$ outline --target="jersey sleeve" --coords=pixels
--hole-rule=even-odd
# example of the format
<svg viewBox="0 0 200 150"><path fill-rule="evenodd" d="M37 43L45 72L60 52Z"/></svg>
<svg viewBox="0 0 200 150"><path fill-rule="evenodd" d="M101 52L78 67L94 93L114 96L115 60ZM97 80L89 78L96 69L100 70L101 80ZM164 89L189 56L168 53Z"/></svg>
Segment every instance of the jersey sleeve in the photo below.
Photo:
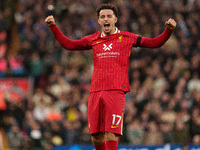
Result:
<svg viewBox="0 0 200 150"><path fill-rule="evenodd" d="M56 39L60 44L63 47L68 50L87 50L91 49L90 43L87 39L87 37L82 38L79 40L71 40L66 37L60 30L57 26L56 24L52 26L50 26L50 28Z"/></svg>
<svg viewBox="0 0 200 150"><path fill-rule="evenodd" d="M142 37L139 36L137 40L137 46L140 47L153 48L157 48L161 46L168 40L171 35L173 31L173 30L166 28L163 33L158 36L154 38L150 38Z"/></svg>

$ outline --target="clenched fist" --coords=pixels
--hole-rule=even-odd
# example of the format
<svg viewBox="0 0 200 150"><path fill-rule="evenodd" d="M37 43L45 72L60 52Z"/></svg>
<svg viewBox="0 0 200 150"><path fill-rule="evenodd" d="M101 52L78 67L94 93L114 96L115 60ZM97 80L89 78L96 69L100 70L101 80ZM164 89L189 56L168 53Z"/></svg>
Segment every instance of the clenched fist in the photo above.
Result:
<svg viewBox="0 0 200 150"><path fill-rule="evenodd" d="M175 20L170 18L169 20L165 22L166 27L172 30L176 28L176 24Z"/></svg>
<svg viewBox="0 0 200 150"><path fill-rule="evenodd" d="M49 16L45 19L45 23L49 26L51 26L55 24L55 20L53 16L51 16L53 15Z"/></svg>

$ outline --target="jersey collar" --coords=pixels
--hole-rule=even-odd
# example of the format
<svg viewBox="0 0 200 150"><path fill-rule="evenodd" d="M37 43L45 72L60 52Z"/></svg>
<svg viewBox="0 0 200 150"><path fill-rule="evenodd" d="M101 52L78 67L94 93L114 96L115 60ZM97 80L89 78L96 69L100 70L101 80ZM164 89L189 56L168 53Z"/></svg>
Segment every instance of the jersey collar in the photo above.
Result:
<svg viewBox="0 0 200 150"><path fill-rule="evenodd" d="M116 26L115 28L115 32L112 34L120 33L120 31ZM102 31L101 36L101 37L105 37L106 36Z"/></svg>

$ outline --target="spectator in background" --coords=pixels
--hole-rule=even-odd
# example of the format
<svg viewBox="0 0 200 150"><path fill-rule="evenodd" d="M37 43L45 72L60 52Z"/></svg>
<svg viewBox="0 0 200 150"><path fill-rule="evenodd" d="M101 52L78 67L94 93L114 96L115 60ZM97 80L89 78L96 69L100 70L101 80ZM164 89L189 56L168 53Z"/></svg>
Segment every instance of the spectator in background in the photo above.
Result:
<svg viewBox="0 0 200 150"><path fill-rule="evenodd" d="M6 42L6 38L7 34L5 30L6 29L5 24L5 20L3 14L2 9L0 9L0 24L1 38L0 43L3 44L1 43ZM2 34L3 32L4 34L5 35ZM1 2L0 3L2 6Z"/></svg>
<svg viewBox="0 0 200 150"><path fill-rule="evenodd" d="M64 130L64 132L63 130L65 136L65 140L64 143L68 145L73 145L73 144L78 142L79 134L80 125L81 125L79 121L77 120L73 122L66 120L63 122Z"/></svg>
<svg viewBox="0 0 200 150"><path fill-rule="evenodd" d="M47 108L44 103L45 102L40 102L40 104L36 105L33 110L33 115L35 119L36 120L40 122L41 122L45 121L49 112L48 106Z"/></svg>
<svg viewBox="0 0 200 150"><path fill-rule="evenodd" d="M50 123L50 127L52 136L52 143L55 145L63 145L64 144L65 136L63 130L64 130L62 126L61 124L60 126L60 123L55 121L51 121Z"/></svg>
<svg viewBox="0 0 200 150"><path fill-rule="evenodd" d="M189 142L189 129L188 124L187 124L184 122L180 120L178 120L175 122L174 131L174 143L179 144L188 144Z"/></svg>
<svg viewBox="0 0 200 150"><path fill-rule="evenodd" d="M25 77L27 75L26 71L24 67L23 60L24 59L23 56L17 53L16 55L12 56L8 59L10 71L11 71L11 76L14 77Z"/></svg>
<svg viewBox="0 0 200 150"><path fill-rule="evenodd" d="M7 43L10 44L11 34L12 26L14 22L15 5L12 0L10 0L2 2L3 16L3 17L5 21L5 28L8 36L7 39Z"/></svg>
<svg viewBox="0 0 200 150"><path fill-rule="evenodd" d="M196 134L200 134L200 112L198 107L196 106L194 106L191 113L191 116L189 124L190 126L190 135L192 139Z"/></svg>
<svg viewBox="0 0 200 150"><path fill-rule="evenodd" d="M30 74L35 80L34 83L35 81L35 86L37 85L40 77L40 74L41 76L44 68L43 67L43 63L38 53L39 52L34 52L31 56L30 61L29 59L30 71L29 70Z"/></svg>
<svg viewBox="0 0 200 150"><path fill-rule="evenodd" d="M162 134L163 139L163 143L174 143L174 137L173 128L170 123L166 122L161 122L160 125L160 127L159 127Z"/></svg>
<svg viewBox="0 0 200 150"><path fill-rule="evenodd" d="M187 87L189 92L197 91L198 93L200 90L200 81L199 76L197 72L194 72L193 76L192 77L188 82L188 86Z"/></svg>
<svg viewBox="0 0 200 150"><path fill-rule="evenodd" d="M199 134L195 134L192 139L192 140L191 144L198 145L200 145L200 135Z"/></svg>
<svg viewBox="0 0 200 150"><path fill-rule="evenodd" d="M158 124L154 121L150 121L150 123L148 125L147 130L144 134L144 140L143 144L150 145L159 145L163 144L163 137L161 132L160 132Z"/></svg>
<svg viewBox="0 0 200 150"><path fill-rule="evenodd" d="M37 106L43 103L44 103L45 108L46 107L50 107L50 106L53 102L52 97L49 96L44 90L45 89L38 88L36 89L35 90L33 94L32 99L32 100L35 106Z"/></svg>
<svg viewBox="0 0 200 150"><path fill-rule="evenodd" d="M44 149L43 148L42 141L42 132L40 124L35 121L31 121L29 125L30 125L30 136L29 134L30 138L30 145L31 149L40 150Z"/></svg>
<svg viewBox="0 0 200 150"><path fill-rule="evenodd" d="M85 125L83 125L81 133L79 137L79 143L90 144L92 144L91 139L91 138L87 124Z"/></svg>
<svg viewBox="0 0 200 150"><path fill-rule="evenodd" d="M130 144L137 145L141 145L143 143L144 133L145 131L143 127L141 126L140 121L138 118L136 118L131 121L133 122L130 122L127 126L126 132L125 134Z"/></svg>
<svg viewBox="0 0 200 150"><path fill-rule="evenodd" d="M8 62L5 56L7 49L7 34L5 25L5 21L4 19L2 10L0 8L0 78L5 77L6 77L8 68Z"/></svg>
<svg viewBox="0 0 200 150"><path fill-rule="evenodd" d="M3 78L7 76L8 70L8 63L6 58L0 56L1 57L0 60L0 77ZM5 50L1 50L1 52L3 51ZM0 55L2 55L1 53ZM1 47L1 46L0 45L0 47Z"/></svg>
<svg viewBox="0 0 200 150"><path fill-rule="evenodd" d="M16 150L21 150L22 148L23 135L22 134L18 125L14 124L11 126L11 130L9 132L7 136L8 140L9 147Z"/></svg>
<svg viewBox="0 0 200 150"><path fill-rule="evenodd" d="M54 97L56 97L58 100L58 97L64 94L68 94L70 90L70 88L71 88L69 83L67 82L66 81L64 77L59 75L58 74L57 81L58 82L53 83L50 87L50 93L52 93Z"/></svg>

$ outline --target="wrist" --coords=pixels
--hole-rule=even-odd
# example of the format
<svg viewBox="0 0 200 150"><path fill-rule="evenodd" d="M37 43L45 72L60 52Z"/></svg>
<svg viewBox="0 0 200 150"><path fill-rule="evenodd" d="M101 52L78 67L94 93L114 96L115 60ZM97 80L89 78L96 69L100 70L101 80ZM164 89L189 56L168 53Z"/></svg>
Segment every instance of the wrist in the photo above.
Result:
<svg viewBox="0 0 200 150"><path fill-rule="evenodd" d="M55 25L55 23L50 23L46 25L50 26L48 27L53 26Z"/></svg>

